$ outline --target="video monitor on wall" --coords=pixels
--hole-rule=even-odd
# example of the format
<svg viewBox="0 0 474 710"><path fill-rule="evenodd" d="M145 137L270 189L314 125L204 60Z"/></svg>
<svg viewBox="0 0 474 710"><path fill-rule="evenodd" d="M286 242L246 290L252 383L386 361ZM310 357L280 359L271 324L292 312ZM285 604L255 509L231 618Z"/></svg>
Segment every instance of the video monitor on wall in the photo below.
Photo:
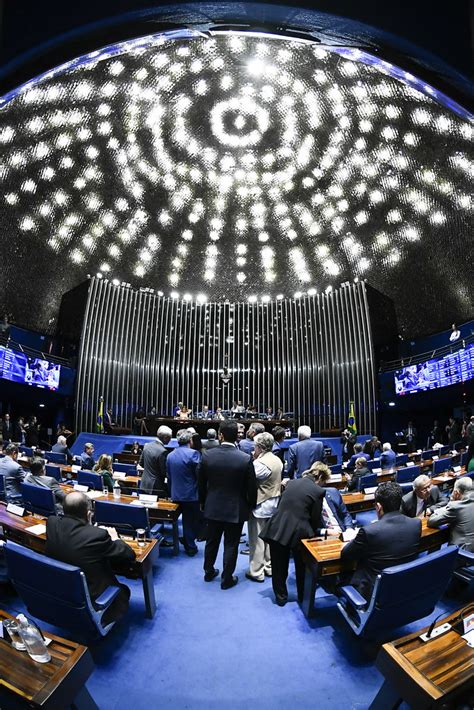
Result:
<svg viewBox="0 0 474 710"><path fill-rule="evenodd" d="M394 376L395 392L398 395L412 394L417 392L440 388L466 381L474 377L474 342L466 347L447 355L442 358L432 359L415 365L411 365L395 372Z"/></svg>
<svg viewBox="0 0 474 710"><path fill-rule="evenodd" d="M44 359L36 357L32 357L5 347L0 345L0 377L10 381L42 388L46 388L54 391L58 390L60 382L61 366Z"/></svg>

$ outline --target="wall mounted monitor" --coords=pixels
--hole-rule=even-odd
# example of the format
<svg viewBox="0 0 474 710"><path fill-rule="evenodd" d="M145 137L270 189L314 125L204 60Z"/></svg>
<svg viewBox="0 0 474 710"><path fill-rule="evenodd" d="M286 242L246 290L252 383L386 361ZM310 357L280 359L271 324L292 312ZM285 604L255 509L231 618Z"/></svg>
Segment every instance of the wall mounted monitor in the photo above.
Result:
<svg viewBox="0 0 474 710"><path fill-rule="evenodd" d="M395 372L394 376L395 392L398 395L412 394L417 392L440 388L464 382L474 377L474 342L464 348L440 358L436 358L414 365L407 366Z"/></svg>
<svg viewBox="0 0 474 710"><path fill-rule="evenodd" d="M0 345L0 377L10 381L56 391L59 387L61 371L61 365L53 363L42 358L29 356L21 352L16 351Z"/></svg>

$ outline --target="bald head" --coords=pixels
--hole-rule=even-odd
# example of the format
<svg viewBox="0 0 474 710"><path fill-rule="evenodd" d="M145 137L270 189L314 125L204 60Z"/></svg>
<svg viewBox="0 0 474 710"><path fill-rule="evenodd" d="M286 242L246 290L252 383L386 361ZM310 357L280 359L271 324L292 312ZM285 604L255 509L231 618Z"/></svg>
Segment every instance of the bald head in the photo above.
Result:
<svg viewBox="0 0 474 710"><path fill-rule="evenodd" d="M63 508L64 514L88 522L88 513L92 508L90 499L82 492L70 492L65 498L63 502Z"/></svg>

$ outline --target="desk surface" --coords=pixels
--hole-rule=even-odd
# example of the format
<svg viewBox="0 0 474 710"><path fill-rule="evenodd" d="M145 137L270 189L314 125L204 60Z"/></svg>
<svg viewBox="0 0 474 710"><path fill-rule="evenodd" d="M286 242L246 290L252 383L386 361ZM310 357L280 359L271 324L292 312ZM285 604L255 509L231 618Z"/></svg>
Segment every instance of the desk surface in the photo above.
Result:
<svg viewBox="0 0 474 710"><path fill-rule="evenodd" d="M71 676L77 674L73 685L78 687L69 687L70 703L79 688L83 685L94 668L93 662L87 647L54 635L48 632L47 637L53 639L48 648L52 658L50 662L42 664L34 662L26 652L17 651L6 640L0 639L0 704L2 695L10 699L16 698L20 702L28 703L28 707L64 707L57 696L63 682L70 686ZM0 621L12 617L0 609Z"/></svg>
<svg viewBox="0 0 474 710"><path fill-rule="evenodd" d="M419 631L392 642L384 644L377 657L376 665L400 696L412 706L417 708L434 707L448 702L459 692L474 686L474 651L459 634L452 630L425 643L420 640L419 635L424 631ZM461 613L467 615L474 612L474 604L470 604L446 618L439 621L438 625L455 622Z"/></svg>

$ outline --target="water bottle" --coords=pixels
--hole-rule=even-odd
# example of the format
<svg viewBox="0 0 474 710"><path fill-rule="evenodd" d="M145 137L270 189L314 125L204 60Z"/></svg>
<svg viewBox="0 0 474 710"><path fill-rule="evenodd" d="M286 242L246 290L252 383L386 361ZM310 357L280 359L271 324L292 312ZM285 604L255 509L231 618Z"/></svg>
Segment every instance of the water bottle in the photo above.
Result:
<svg viewBox="0 0 474 710"><path fill-rule="evenodd" d="M35 661L41 663L45 663L51 661L51 656L46 646L43 638L38 628L33 624L22 614L18 616L19 626L19 634L23 642L30 657Z"/></svg>
<svg viewBox="0 0 474 710"><path fill-rule="evenodd" d="M114 499L120 499L121 495L121 490L118 482L116 481L115 480L113 487L113 495Z"/></svg>

